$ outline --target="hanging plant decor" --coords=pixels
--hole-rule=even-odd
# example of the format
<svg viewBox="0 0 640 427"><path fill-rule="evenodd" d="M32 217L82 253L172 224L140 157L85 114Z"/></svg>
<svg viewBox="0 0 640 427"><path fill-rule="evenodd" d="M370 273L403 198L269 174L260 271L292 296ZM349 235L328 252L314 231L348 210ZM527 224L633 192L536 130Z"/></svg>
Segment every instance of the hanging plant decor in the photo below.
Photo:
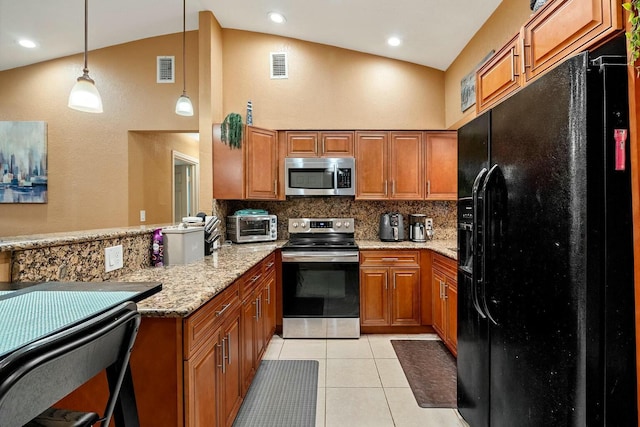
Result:
<svg viewBox="0 0 640 427"><path fill-rule="evenodd" d="M242 118L240 114L234 113L229 113L225 118L221 126L221 140L232 149L234 148L241 149L242 137L243 129Z"/></svg>
<svg viewBox="0 0 640 427"><path fill-rule="evenodd" d="M640 77L640 65L636 65L638 60L640 57L640 19L639 15L640 7L640 0L631 0L630 2L624 3L622 5L624 9L628 11L629 17L629 21L631 25L629 31L626 32L626 37L628 41L629 55L629 64L635 68L637 77Z"/></svg>

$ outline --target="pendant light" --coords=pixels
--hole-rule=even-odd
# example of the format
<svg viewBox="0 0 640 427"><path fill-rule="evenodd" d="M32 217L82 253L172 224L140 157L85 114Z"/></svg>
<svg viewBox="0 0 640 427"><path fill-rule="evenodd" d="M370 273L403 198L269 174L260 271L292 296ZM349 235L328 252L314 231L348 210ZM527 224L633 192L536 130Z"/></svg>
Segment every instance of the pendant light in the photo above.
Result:
<svg viewBox="0 0 640 427"><path fill-rule="evenodd" d="M183 61L183 91L182 95L178 98L175 111L177 115L186 116L193 116L194 112L192 104L190 99L186 93L186 64L185 43L186 21L186 0L183 0L183 24L182 45Z"/></svg>
<svg viewBox="0 0 640 427"><path fill-rule="evenodd" d="M92 113L103 113L102 101L93 79L90 78L87 62L88 51L88 0L85 0L84 37L84 62L83 75L78 78L76 83L72 89L68 101L68 107L80 111Z"/></svg>

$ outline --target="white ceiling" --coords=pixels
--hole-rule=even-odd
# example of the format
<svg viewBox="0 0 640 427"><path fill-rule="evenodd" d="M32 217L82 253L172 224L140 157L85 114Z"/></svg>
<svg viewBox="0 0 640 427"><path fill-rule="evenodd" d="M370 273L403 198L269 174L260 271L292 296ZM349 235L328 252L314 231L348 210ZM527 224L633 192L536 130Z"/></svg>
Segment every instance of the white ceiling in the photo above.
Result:
<svg viewBox="0 0 640 427"><path fill-rule="evenodd" d="M388 57L446 70L471 38L503 0L239 0L187 0L187 30L198 29L198 11L211 10L222 27L281 35ZM0 0L0 71L82 52L84 41L83 36L84 0ZM182 0L89 0L89 50L155 36L182 31ZM287 19L285 24L278 25L266 20L269 11L280 11ZM29 50L16 44L19 38L30 38L38 44L37 48ZM401 46L393 48L386 44L386 39L394 34L404 40Z"/></svg>

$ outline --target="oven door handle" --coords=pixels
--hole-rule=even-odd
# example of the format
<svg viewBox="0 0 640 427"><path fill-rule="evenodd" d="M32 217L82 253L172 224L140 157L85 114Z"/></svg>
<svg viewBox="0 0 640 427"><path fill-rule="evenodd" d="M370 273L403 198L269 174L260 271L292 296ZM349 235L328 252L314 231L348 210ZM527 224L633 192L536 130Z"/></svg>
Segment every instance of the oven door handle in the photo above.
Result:
<svg viewBox="0 0 640 427"><path fill-rule="evenodd" d="M282 263L293 262L331 263L336 262L359 262L359 255L358 251L325 251L321 252L309 251L282 251Z"/></svg>

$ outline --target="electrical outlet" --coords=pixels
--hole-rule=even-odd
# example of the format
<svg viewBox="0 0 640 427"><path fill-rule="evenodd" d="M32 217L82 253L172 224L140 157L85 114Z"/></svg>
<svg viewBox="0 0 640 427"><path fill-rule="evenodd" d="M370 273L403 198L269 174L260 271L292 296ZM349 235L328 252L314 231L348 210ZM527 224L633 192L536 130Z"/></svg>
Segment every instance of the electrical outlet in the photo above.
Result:
<svg viewBox="0 0 640 427"><path fill-rule="evenodd" d="M146 211L144 210L140 210L140 222L145 222L146 220Z"/></svg>
<svg viewBox="0 0 640 427"><path fill-rule="evenodd" d="M105 248L105 272L109 272L123 267L123 245L116 245L118 246L109 247Z"/></svg>
<svg viewBox="0 0 640 427"><path fill-rule="evenodd" d="M425 221L425 228L428 230L433 230L433 222L432 218L426 218Z"/></svg>

